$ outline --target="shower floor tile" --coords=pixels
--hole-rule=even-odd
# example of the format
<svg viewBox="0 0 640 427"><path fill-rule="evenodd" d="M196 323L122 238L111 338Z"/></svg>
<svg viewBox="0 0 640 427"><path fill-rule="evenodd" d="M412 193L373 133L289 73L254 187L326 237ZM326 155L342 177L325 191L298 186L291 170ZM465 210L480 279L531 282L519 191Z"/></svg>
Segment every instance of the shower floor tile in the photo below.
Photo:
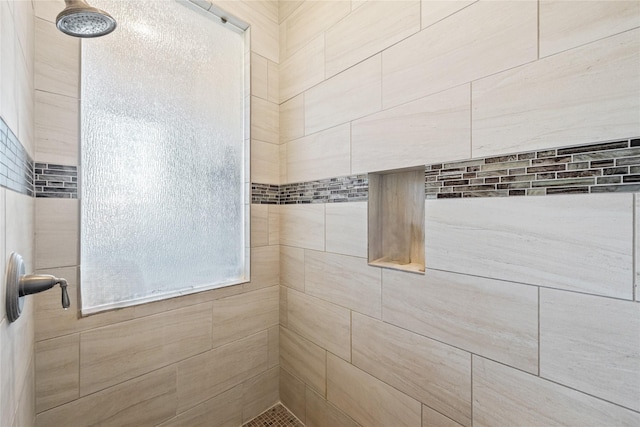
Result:
<svg viewBox="0 0 640 427"><path fill-rule="evenodd" d="M277 405L267 410L257 417L242 426L244 427L304 427L304 425L281 404L277 404Z"/></svg>

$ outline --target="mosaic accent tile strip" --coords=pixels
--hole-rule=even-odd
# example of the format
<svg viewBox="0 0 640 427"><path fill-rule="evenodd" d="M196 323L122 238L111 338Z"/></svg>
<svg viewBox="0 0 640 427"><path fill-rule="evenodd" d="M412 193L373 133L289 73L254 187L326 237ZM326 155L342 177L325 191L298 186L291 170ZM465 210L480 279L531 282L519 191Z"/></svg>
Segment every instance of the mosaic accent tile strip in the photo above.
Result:
<svg viewBox="0 0 640 427"><path fill-rule="evenodd" d="M252 420L243 425L243 427L304 427L304 424L302 423L283 406L281 404L277 404Z"/></svg>
<svg viewBox="0 0 640 427"><path fill-rule="evenodd" d="M315 181L281 185L279 192L279 204L331 203L361 201L366 201L368 197L368 179L366 174L332 178Z"/></svg>
<svg viewBox="0 0 640 427"><path fill-rule="evenodd" d="M427 165L425 173L425 191L427 199L446 198L522 196L532 196L559 194L575 194L617 192L640 192L640 139L625 140L546 150L526 152L515 154L439 164Z"/></svg>
<svg viewBox="0 0 640 427"><path fill-rule="evenodd" d="M44 163L36 163L34 168L35 182L35 193L36 197L49 198L70 198L77 199L78 183L77 167L73 166Z"/></svg>
<svg viewBox="0 0 640 427"><path fill-rule="evenodd" d="M505 155L436 164L425 165L425 199L481 197L534 196L560 194L575 194L617 192L640 192L640 137L622 140ZM355 201L366 201L368 197L368 179L366 174L362 174L307 182L268 186L268 196L263 184L253 184L252 203L287 204L346 202Z"/></svg>
<svg viewBox="0 0 640 427"><path fill-rule="evenodd" d="M0 117L0 186L30 196L34 196L33 175L33 161L16 136Z"/></svg>
<svg viewBox="0 0 640 427"><path fill-rule="evenodd" d="M279 185L266 184L252 183L251 188L251 202L255 204L279 204L280 197L279 196Z"/></svg>

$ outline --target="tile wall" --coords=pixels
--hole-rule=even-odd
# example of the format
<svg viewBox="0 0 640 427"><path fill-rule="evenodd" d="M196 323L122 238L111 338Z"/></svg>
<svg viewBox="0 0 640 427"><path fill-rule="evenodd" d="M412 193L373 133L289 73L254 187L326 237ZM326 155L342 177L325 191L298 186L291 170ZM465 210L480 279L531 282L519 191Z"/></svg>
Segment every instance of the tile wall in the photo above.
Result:
<svg viewBox="0 0 640 427"><path fill-rule="evenodd" d="M55 16L65 6L62 0L35 2L35 148L34 153L37 197L35 201L35 268L40 272L68 278L72 309L61 311L58 292L45 292L31 298L35 308L35 365L35 426L54 426L119 425L158 426L241 425L279 401L279 211L266 206L252 210L251 282L187 296L98 314L81 318L78 311L78 202L75 186L78 158L79 40L64 35L55 28ZM258 182L279 184L278 155L278 8L275 2L221 1L214 4L251 24L251 52L247 51L253 65L251 76L252 126L251 130L252 174ZM198 1L198 5L209 9L211 3Z"/></svg>
<svg viewBox="0 0 640 427"><path fill-rule="evenodd" d="M603 194L560 194L537 197L436 198L468 183L433 184L452 163L596 143L626 141L624 149L633 150L640 128L640 3L631 1L573 2L549 0L512 2L411 0L396 2L370 1L280 2L280 189L288 186L304 191L313 183L389 169L428 165L425 207L426 274L421 275L367 266L367 202L330 203L299 191L301 204L267 205L280 211L280 399L307 426L356 426L637 425L640 421L640 312L638 284L638 198L632 177L612 177L626 191ZM590 190L605 182L605 164L596 163L584 183ZM539 159L565 157L563 169L582 153L555 152ZM490 162L474 160L477 169L464 174L494 170ZM537 176L526 182L533 192ZM572 177L553 175L558 181Z"/></svg>
<svg viewBox="0 0 640 427"><path fill-rule="evenodd" d="M34 300L26 300L20 319L10 324L5 313L5 280L6 262L11 252L19 252L24 258L26 271L32 271L34 267L34 200L32 196L32 185L24 173L34 155L34 110L33 87L34 63L34 16L32 1L14 1L0 0L0 141L0 265L1 276L0 289L0 425L10 427L32 426L35 422L34 397Z"/></svg>
<svg viewBox="0 0 640 427"><path fill-rule="evenodd" d="M426 200L426 275L417 275L367 266L366 203L252 204L252 283L82 318L74 311L60 312L58 295L46 292L33 298L35 324L25 322L24 329L35 336L35 401L11 400L13 413L33 414L20 408L36 405L36 425L123 424L177 426L240 424L280 400L309 426L447 426L535 424L602 425L636 425L640 423L639 309L637 239L639 199L634 193ZM372 171L458 161L640 136L639 3L634 1L570 2L548 0L515 2L473 1L299 1L218 1L214 4L252 24L251 122L252 182L267 200L277 198L288 184L362 175ZM38 164L77 166L78 63L79 43L56 32L52 22L63 1L35 1L35 61L34 69L35 107L19 106L1 114ZM1 190L6 209L2 222L16 221L15 212L35 214L35 270L69 278L76 308L78 264L78 200L41 197L21 208L12 191ZM35 111L35 130L22 130L18 112ZM5 43L4 21L20 2L3 2L2 49L19 45ZM3 60L2 95L13 98L20 85L5 85Z"/></svg>

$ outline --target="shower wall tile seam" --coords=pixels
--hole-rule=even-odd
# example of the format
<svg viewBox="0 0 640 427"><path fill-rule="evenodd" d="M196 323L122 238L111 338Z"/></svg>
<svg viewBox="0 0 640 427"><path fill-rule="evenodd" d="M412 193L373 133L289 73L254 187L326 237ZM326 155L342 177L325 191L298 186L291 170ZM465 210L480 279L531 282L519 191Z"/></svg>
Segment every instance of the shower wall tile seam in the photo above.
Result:
<svg viewBox="0 0 640 427"><path fill-rule="evenodd" d="M640 137L545 149L425 165L425 199L484 197L539 196L559 194L588 194L616 192L640 192ZM368 178L366 173L311 181L279 185L252 183L252 204L293 204L332 203L366 201L368 197Z"/></svg>

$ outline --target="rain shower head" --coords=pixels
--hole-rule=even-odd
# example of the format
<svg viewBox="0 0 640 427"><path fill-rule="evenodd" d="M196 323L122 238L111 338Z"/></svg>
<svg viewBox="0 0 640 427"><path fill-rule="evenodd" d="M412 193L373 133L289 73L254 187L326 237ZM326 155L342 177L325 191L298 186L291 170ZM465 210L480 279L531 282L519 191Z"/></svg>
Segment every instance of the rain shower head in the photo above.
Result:
<svg viewBox="0 0 640 427"><path fill-rule="evenodd" d="M99 37L111 33L116 27L116 20L106 12L89 5L83 0L65 0L66 6L64 10L57 15L56 22L57 28L64 33L71 36L85 38Z"/></svg>

